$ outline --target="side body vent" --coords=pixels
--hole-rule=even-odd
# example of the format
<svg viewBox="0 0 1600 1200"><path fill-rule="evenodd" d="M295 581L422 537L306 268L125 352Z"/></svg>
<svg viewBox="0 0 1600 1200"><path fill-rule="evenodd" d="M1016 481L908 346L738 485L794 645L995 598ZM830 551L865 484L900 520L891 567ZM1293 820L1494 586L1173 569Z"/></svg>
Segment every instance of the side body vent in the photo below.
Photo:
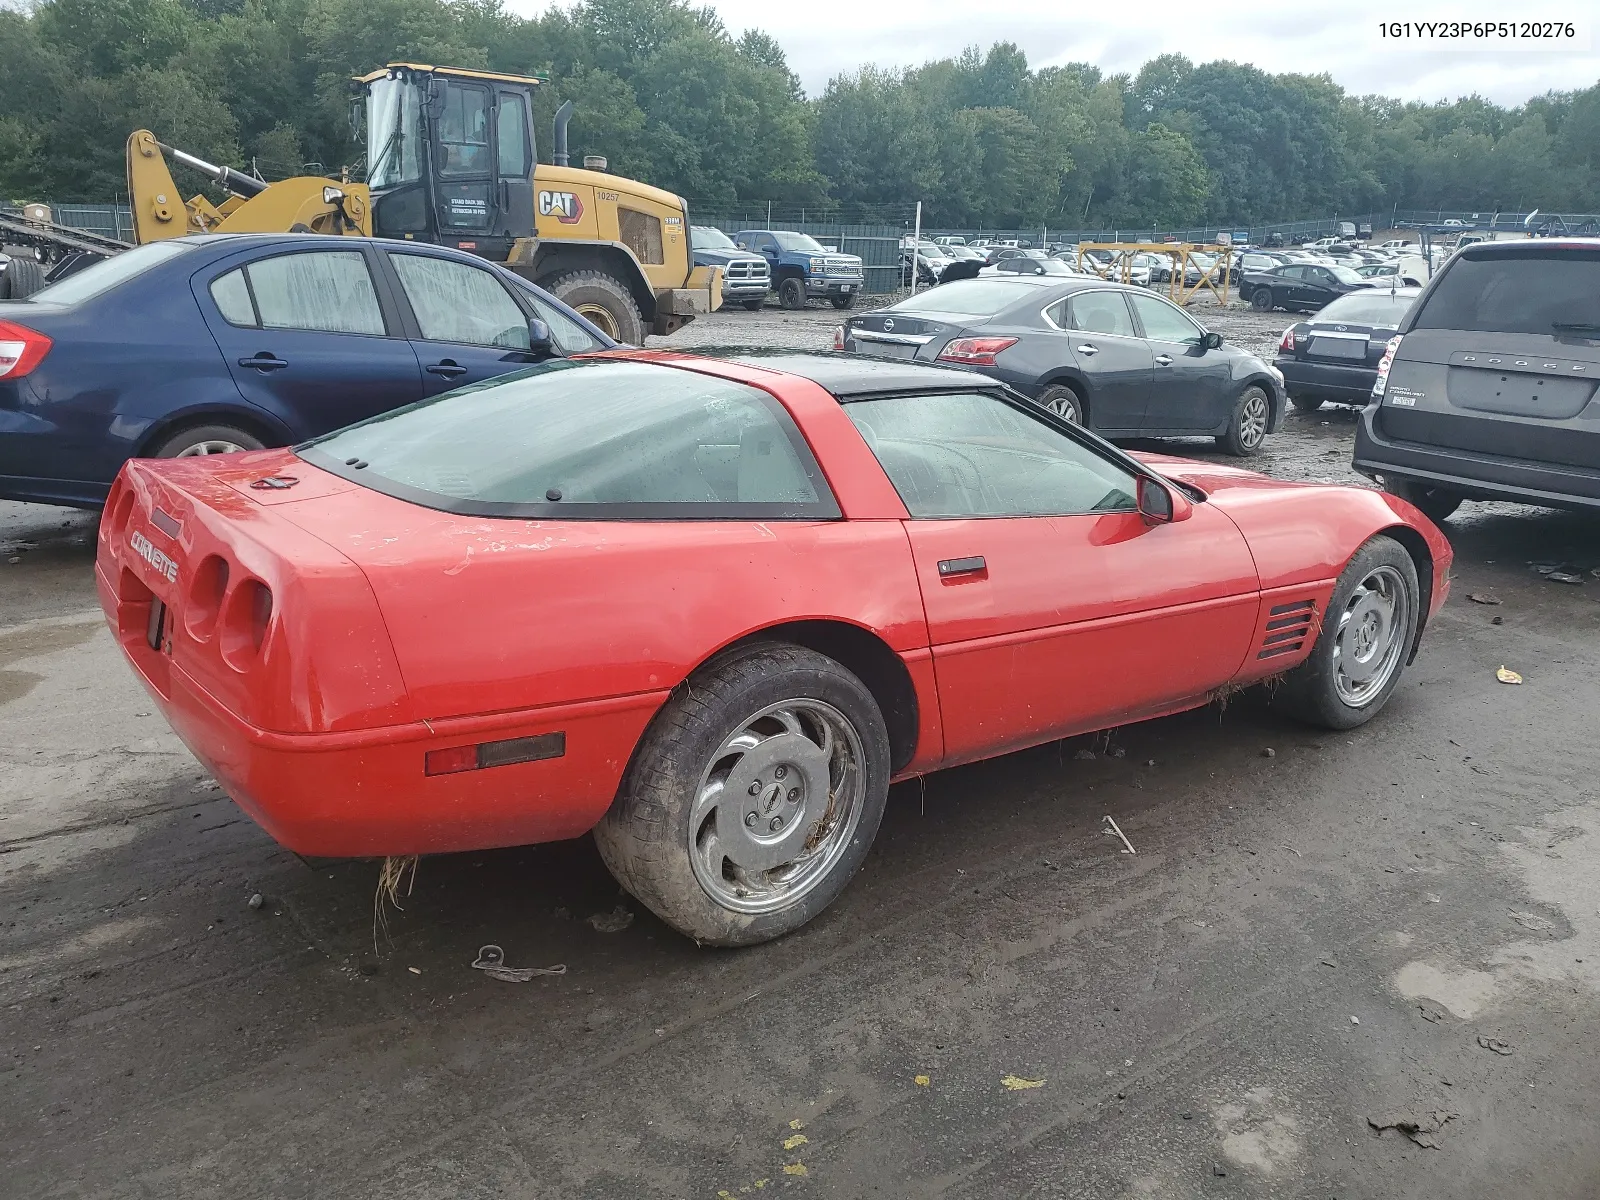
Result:
<svg viewBox="0 0 1600 1200"><path fill-rule="evenodd" d="M1311 598L1274 605L1269 611L1262 631L1257 658L1262 660L1298 652L1315 633L1316 604Z"/></svg>

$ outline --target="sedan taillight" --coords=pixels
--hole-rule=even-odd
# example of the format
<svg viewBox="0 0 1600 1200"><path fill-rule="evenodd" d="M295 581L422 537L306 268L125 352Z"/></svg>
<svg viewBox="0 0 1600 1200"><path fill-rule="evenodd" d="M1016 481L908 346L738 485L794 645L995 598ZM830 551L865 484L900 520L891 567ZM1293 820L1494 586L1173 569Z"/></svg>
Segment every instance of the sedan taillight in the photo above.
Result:
<svg viewBox="0 0 1600 1200"><path fill-rule="evenodd" d="M1295 327L1291 326L1283 333L1279 348L1281 352L1288 353L1292 353L1295 351L1296 343Z"/></svg>
<svg viewBox="0 0 1600 1200"><path fill-rule="evenodd" d="M954 339L948 343L937 358L941 361L977 366L994 366L997 355L1016 343L1018 339L1014 337L970 337Z"/></svg>
<svg viewBox="0 0 1600 1200"><path fill-rule="evenodd" d="M5 321L0 321L0 378L19 378L28 374L41 362L52 346L52 340L47 336L28 327Z"/></svg>
<svg viewBox="0 0 1600 1200"><path fill-rule="evenodd" d="M833 349L840 352L846 348L846 328L843 326L837 326L834 332Z"/></svg>
<svg viewBox="0 0 1600 1200"><path fill-rule="evenodd" d="M1373 398L1382 400L1386 392L1387 383L1392 364L1402 340L1403 335L1397 335L1388 341L1383 355L1378 366L1377 374L1372 391Z"/></svg>

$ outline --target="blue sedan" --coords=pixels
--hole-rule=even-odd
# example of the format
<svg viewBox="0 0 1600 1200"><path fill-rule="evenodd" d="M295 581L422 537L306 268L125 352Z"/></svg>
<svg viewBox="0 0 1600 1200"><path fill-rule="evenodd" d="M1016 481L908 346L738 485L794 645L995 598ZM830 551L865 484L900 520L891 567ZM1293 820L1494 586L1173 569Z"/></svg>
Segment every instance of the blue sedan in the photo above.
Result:
<svg viewBox="0 0 1600 1200"><path fill-rule="evenodd" d="M129 458L211 454L292 444L419 400L552 357L608 348L615 344L580 316L509 270L452 249L387 240L315 235L245 234L188 237L146 244L73 273L22 301L0 302L0 499L99 508L120 466Z"/></svg>

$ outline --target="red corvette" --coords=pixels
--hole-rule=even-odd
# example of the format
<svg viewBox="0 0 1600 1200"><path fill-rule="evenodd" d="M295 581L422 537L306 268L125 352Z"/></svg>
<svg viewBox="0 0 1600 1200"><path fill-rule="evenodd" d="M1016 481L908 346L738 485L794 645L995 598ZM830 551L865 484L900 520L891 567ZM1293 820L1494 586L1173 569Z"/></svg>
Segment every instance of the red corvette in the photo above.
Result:
<svg viewBox="0 0 1600 1200"><path fill-rule="evenodd" d="M96 572L104 609L126 655L184 741L246 811L287 848L313 856L407 855L567 839L591 830L618 881L670 924L703 943L744 945L789 932L828 905L861 863L878 828L889 782L1054 739L1201 706L1222 689L1273 678L1272 702L1305 721L1345 729L1367 721L1387 700L1448 588L1449 544L1417 509L1375 490L1278 482L1237 468L1125 454L979 375L910 364L796 353L725 361L621 351L544 365L378 417L291 451L129 463L113 488L101 528Z"/></svg>

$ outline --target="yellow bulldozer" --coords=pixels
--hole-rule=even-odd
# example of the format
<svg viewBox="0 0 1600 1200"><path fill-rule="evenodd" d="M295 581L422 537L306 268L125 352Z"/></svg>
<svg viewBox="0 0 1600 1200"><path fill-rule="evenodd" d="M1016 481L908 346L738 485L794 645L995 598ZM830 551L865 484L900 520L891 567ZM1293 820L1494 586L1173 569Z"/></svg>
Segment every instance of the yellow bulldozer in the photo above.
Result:
<svg viewBox="0 0 1600 1200"><path fill-rule="evenodd" d="M310 232L388 237L451 245L504 265L560 298L618 341L641 345L646 334L666 335L721 304L721 271L694 265L687 202L670 192L606 173L604 159L588 158L582 168L570 167L565 136L573 105L565 102L556 113L550 166L538 164L531 119L533 91L545 81L532 77L409 63L394 63L357 79L351 117L364 129L367 158L364 182L307 175L270 183L164 145L149 130L134 131L127 144L127 177L136 243L206 232ZM181 203L167 160L212 178L230 195L218 205L201 194Z"/></svg>

